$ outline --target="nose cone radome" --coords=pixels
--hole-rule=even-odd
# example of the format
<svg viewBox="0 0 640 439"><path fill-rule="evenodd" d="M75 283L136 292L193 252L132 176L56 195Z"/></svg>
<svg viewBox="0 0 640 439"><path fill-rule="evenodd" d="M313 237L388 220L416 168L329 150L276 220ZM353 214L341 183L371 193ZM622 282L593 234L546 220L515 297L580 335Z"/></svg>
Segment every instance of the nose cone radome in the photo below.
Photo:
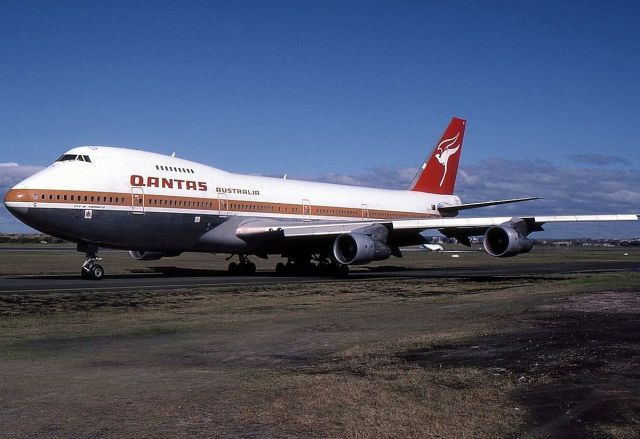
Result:
<svg viewBox="0 0 640 439"><path fill-rule="evenodd" d="M19 219L23 219L27 213L28 209L29 196L28 191L23 184L18 184L7 192L4 197L4 204L7 209L10 212Z"/></svg>

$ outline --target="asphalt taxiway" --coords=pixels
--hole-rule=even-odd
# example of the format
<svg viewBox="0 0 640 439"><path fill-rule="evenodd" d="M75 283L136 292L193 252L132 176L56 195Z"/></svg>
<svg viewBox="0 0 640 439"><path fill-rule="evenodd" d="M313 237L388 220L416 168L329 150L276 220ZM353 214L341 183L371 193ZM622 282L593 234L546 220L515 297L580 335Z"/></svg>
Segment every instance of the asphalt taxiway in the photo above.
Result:
<svg viewBox="0 0 640 439"><path fill-rule="evenodd" d="M169 267L162 267L155 273L114 275L106 276L100 281L86 280L74 275L4 276L0 277L0 294L76 291L115 291L145 289L175 289L195 287L221 287L243 285L259 285L321 282L333 278L311 276L295 277L283 277L267 272L262 272L249 276L232 276L223 271ZM512 265L472 266L460 268L408 268L400 266L383 266L359 268L351 272L348 277L340 280L353 281L371 279L398 278L414 279L435 278L455 278L486 279L522 276L535 276L539 277L577 273L590 273L620 271L640 271L640 266L637 261L572 261L564 263L536 264L531 266L521 265Z"/></svg>

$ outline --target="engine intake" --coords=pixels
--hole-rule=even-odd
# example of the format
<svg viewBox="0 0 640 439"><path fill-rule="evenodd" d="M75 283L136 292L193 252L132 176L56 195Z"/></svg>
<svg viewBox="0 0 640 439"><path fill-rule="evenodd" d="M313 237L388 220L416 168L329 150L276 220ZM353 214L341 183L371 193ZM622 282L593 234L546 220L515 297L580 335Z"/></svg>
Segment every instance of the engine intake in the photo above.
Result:
<svg viewBox="0 0 640 439"><path fill-rule="evenodd" d="M156 260L160 259L164 257L173 257L178 256L182 253L178 252L167 252L149 251L139 250L133 251L133 250L128 252L133 259L140 260Z"/></svg>
<svg viewBox="0 0 640 439"><path fill-rule="evenodd" d="M356 264L365 264L375 260L380 260L387 259L392 253L391 249L386 243L372 239L369 235L361 233L347 233L338 236L334 242L333 249L334 258L341 264L345 265Z"/></svg>
<svg viewBox="0 0 640 439"><path fill-rule="evenodd" d="M513 227L506 225L490 227L485 233L483 240L483 244L486 252L490 255L496 257L509 257L524 253L531 251L533 244L531 240L524 236L517 230Z"/></svg>

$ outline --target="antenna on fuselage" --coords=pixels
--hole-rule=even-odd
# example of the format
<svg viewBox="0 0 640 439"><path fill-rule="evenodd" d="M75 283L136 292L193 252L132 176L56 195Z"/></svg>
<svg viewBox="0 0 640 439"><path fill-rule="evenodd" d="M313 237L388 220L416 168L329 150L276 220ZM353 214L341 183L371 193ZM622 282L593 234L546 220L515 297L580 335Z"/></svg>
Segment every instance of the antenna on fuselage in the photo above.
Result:
<svg viewBox="0 0 640 439"><path fill-rule="evenodd" d="M283 179L287 180L285 179L287 179L287 174L284 174Z"/></svg>
<svg viewBox="0 0 640 439"><path fill-rule="evenodd" d="M176 154L174 151L171 155L171 157L175 157L175 153Z"/></svg>

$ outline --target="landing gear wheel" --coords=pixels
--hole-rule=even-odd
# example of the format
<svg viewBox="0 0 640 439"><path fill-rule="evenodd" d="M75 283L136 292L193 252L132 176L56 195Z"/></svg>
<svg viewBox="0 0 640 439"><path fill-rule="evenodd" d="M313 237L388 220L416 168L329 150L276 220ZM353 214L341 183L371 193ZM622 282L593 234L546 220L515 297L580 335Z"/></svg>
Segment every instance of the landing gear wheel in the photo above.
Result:
<svg viewBox="0 0 640 439"><path fill-rule="evenodd" d="M255 274L256 270L256 266L255 263L251 262L246 262L248 263L244 264L243 270L244 274L248 274L250 275Z"/></svg>
<svg viewBox="0 0 640 439"><path fill-rule="evenodd" d="M349 272L349 266L347 265L338 265L337 269L336 270L336 275L339 277L347 277Z"/></svg>
<svg viewBox="0 0 640 439"><path fill-rule="evenodd" d="M275 270L277 275L285 275L286 267L285 269L285 264L281 262L280 262L276 265Z"/></svg>
<svg viewBox="0 0 640 439"><path fill-rule="evenodd" d="M228 268L228 272L233 275L250 275L256 273L256 265L247 259L245 255L240 255L240 263L233 262L229 263Z"/></svg>
<svg viewBox="0 0 640 439"><path fill-rule="evenodd" d="M85 261L81 269L81 279L101 280L104 276L104 270L102 266L96 263L96 262L101 260L101 258L97 256L98 248L94 246L82 246L78 243L78 251L85 251Z"/></svg>
<svg viewBox="0 0 640 439"><path fill-rule="evenodd" d="M90 271L90 275L91 279L96 280L101 280L104 276L104 270L102 266L98 264L94 264Z"/></svg>

